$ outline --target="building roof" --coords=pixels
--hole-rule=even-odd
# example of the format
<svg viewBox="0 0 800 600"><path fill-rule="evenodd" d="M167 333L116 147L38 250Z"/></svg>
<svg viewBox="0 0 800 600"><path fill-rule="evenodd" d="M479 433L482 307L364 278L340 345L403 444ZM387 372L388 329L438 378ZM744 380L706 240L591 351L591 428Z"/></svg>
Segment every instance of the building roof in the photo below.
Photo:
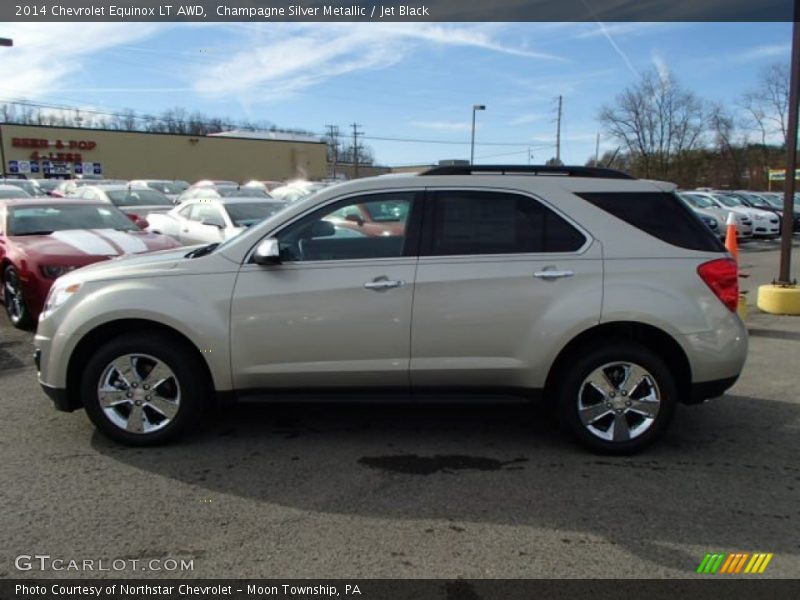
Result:
<svg viewBox="0 0 800 600"><path fill-rule="evenodd" d="M242 138L266 140L281 141L310 142L322 142L321 137L304 134L299 134L279 131L257 130L247 130L235 129L228 131L208 134L206 137L223 137Z"/></svg>

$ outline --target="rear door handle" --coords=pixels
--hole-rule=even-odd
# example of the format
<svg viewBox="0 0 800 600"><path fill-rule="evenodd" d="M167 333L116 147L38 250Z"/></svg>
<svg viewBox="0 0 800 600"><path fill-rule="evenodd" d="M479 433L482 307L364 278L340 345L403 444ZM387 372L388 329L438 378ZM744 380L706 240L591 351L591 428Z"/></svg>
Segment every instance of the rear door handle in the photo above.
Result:
<svg viewBox="0 0 800 600"><path fill-rule="evenodd" d="M366 289L376 291L381 291L399 287L403 286L405 282L401 280L378 279L376 280L364 283L363 286Z"/></svg>
<svg viewBox="0 0 800 600"><path fill-rule="evenodd" d="M545 270L541 271L534 272L534 277L546 280L553 280L561 278L565 278L570 277L574 275L574 271L564 270Z"/></svg>

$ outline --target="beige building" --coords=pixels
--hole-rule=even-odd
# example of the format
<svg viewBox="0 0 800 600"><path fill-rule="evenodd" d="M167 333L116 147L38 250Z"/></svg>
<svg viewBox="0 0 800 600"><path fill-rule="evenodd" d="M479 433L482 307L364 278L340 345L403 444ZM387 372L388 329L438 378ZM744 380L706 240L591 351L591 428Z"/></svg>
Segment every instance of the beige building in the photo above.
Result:
<svg viewBox="0 0 800 600"><path fill-rule="evenodd" d="M282 180L294 178L323 179L327 174L325 142L290 139L259 139L227 136L199 136L78 128L0 124L0 156L5 173L23 173L29 178L72 177L86 173L110 178L129 179L139 178L180 179L192 182L202 179L224 179L244 182L252 179L269 180Z"/></svg>

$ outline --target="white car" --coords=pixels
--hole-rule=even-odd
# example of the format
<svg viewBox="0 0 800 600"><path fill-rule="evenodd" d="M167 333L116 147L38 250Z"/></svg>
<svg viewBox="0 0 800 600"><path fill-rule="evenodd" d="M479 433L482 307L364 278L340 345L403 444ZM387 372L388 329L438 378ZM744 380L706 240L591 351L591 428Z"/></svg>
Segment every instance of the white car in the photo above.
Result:
<svg viewBox="0 0 800 600"><path fill-rule="evenodd" d="M753 222L752 231L754 237L773 238L780 235L780 223L778 217L774 212L750 206L737 195L725 193L716 193L715 195L724 206L731 210L736 210L749 214Z"/></svg>
<svg viewBox="0 0 800 600"><path fill-rule="evenodd" d="M185 245L215 243L224 241L236 236L250 226L281 211L288 205L284 202L276 201L259 197L223 197L221 198L198 198L185 201L168 212L148 215L149 231L168 235Z"/></svg>
<svg viewBox="0 0 800 600"><path fill-rule="evenodd" d="M727 223L728 214L733 213L736 220L737 232L737 239L752 238L753 224L752 216L746 211L729 207L717 198L717 194L701 191L693 191L689 192L681 192L679 195L694 208L698 208L710 211L720 218L723 223Z"/></svg>

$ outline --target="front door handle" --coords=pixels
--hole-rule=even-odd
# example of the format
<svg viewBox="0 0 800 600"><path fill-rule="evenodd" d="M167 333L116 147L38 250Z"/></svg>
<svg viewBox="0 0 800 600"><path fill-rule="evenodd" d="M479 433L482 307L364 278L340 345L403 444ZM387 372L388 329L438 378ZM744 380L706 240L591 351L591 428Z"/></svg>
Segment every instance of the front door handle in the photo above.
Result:
<svg viewBox="0 0 800 600"><path fill-rule="evenodd" d="M544 270L542 271L538 271L534 273L534 277L546 280L554 280L556 279L570 277L574 275L574 271L564 270Z"/></svg>
<svg viewBox="0 0 800 600"><path fill-rule="evenodd" d="M403 286L405 282L401 280L391 280L384 278L364 283L363 286L366 289L376 291L382 291Z"/></svg>

